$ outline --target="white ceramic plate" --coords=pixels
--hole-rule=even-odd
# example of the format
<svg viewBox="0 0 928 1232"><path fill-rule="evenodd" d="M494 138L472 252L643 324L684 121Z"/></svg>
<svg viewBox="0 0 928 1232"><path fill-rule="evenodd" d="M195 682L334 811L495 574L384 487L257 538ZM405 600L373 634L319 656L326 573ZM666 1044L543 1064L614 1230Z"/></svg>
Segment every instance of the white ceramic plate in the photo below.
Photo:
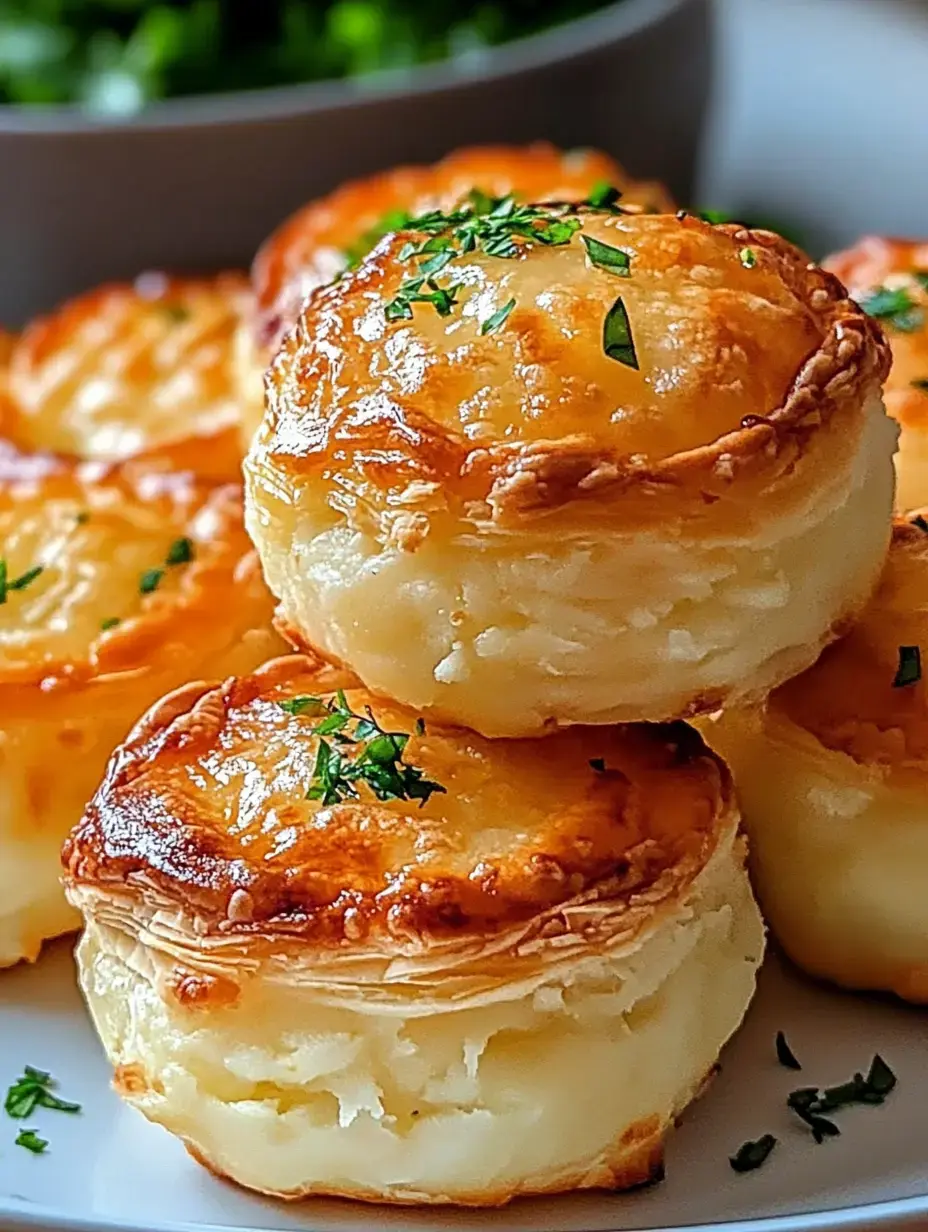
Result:
<svg viewBox="0 0 928 1232"><path fill-rule="evenodd" d="M212 1177L191 1160L177 1141L121 1104L109 1088L109 1070L89 1024L75 983L69 943L53 946L36 967L9 972L0 983L0 1087L5 1088L26 1063L51 1071L60 1081L61 1094L84 1104L79 1117L41 1110L27 1122L51 1142L46 1154L34 1156L12 1144L19 1124L0 1115L0 1227L6 1230L174 1232L209 1229L302 1229L306 1232L356 1232L374 1227L419 1232L447 1229L509 1232L676 1228L765 1218L755 1232L861 1227L893 1219L928 1219L928 1048L924 1015L891 1002L858 998L823 990L772 960L764 968L760 992L742 1032L723 1056L720 1075L671 1140L665 1183L640 1193L523 1201L497 1212L418 1212L319 1200L286 1207L250 1195ZM785 1106L786 1094L796 1086L832 1084L867 1066L877 1050L898 1074L898 1086L882 1107L852 1108L838 1115L843 1135L818 1146ZM727 1158L743 1141L766 1132L777 1134L779 1145L761 1170L739 1176L732 1171ZM775 1059L774 1038L781 1028L804 1066L801 1075L784 1069Z"/></svg>

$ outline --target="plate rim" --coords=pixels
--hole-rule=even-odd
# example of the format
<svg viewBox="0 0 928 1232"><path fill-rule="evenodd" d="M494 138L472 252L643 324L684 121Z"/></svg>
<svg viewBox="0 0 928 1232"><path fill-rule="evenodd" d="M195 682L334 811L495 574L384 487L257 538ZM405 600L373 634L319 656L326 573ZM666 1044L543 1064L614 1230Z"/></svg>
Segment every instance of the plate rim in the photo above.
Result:
<svg viewBox="0 0 928 1232"><path fill-rule="evenodd" d="M641 1228L637 1232L777 1232L842 1232L846 1229L893 1226L902 1227L928 1215L928 1192L921 1195L797 1214L707 1222L683 1225L657 1225ZM15 1199L0 1199L0 1219L5 1232L100 1232L259 1232L250 1226L209 1223L123 1221L70 1215ZM382 1206L377 1204L352 1203L352 1207L369 1208L371 1226L375 1228ZM315 1232L314 1224L309 1220L305 1232ZM443 1208L433 1207L439 1219ZM7 1215L12 1215L15 1223L6 1223ZM623 1232L620 1221L613 1232Z"/></svg>

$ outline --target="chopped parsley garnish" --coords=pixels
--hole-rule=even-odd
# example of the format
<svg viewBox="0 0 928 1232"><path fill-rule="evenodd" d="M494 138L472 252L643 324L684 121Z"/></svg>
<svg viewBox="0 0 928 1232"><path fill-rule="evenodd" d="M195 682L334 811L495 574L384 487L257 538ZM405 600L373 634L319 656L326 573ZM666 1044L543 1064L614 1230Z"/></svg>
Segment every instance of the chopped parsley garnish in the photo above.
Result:
<svg viewBox="0 0 928 1232"><path fill-rule="evenodd" d="M900 646L898 650L898 664L896 673L892 683L894 688L906 687L917 683L921 678L921 670L920 647L916 646Z"/></svg>
<svg viewBox="0 0 928 1232"><path fill-rule="evenodd" d="M623 212L616 206L623 193L616 187L607 181L598 181L592 188L585 202L583 203L595 209L612 211L616 213Z"/></svg>
<svg viewBox="0 0 928 1232"><path fill-rule="evenodd" d="M180 537L171 544L166 557L165 564L170 567L191 562L194 557L194 549L192 541L186 537Z"/></svg>
<svg viewBox="0 0 928 1232"><path fill-rule="evenodd" d="M801 1088L790 1093L786 1103L809 1127L817 1143L821 1143L825 1137L839 1136L840 1130L836 1124L823 1115L851 1105L880 1106L896 1085L896 1077L885 1061L877 1054L873 1059L866 1077L858 1072L847 1082L828 1088L821 1089L814 1087Z"/></svg>
<svg viewBox="0 0 928 1232"><path fill-rule="evenodd" d="M514 308L516 303L515 299L511 298L508 302L498 309L481 324L480 329L480 334L485 335L494 332L502 326L505 322Z"/></svg>
<svg viewBox="0 0 928 1232"><path fill-rule="evenodd" d="M161 310L166 318L173 324L179 324L188 320L191 314L189 308L182 304L178 303L165 303L160 305Z"/></svg>
<svg viewBox="0 0 928 1232"><path fill-rule="evenodd" d="M139 583L139 590L140 594L145 595L150 594L157 590L164 576L165 570L162 568L152 568L144 571L140 576Z"/></svg>
<svg viewBox="0 0 928 1232"><path fill-rule="evenodd" d="M707 208L696 212L696 216L702 220L713 225L717 225L726 223L739 222L739 218L727 211L717 209ZM679 211L678 219L681 215L686 216L686 211Z"/></svg>
<svg viewBox="0 0 928 1232"><path fill-rule="evenodd" d="M695 217L713 225L736 224L744 228L756 231L760 230L773 232L801 248L805 246L803 238L799 236L791 225L784 226L781 221L755 217L748 219L743 214L717 209L708 208L694 211ZM683 211L684 217L687 211Z"/></svg>
<svg viewBox="0 0 928 1232"><path fill-rule="evenodd" d="M802 1065L795 1056L790 1047L783 1032L778 1030L775 1040L775 1044L777 1059L782 1066L789 1069L797 1071L802 1069Z"/></svg>
<svg viewBox="0 0 928 1232"><path fill-rule="evenodd" d="M928 270L921 269L913 270L913 277L922 289L928 292Z"/></svg>
<svg viewBox="0 0 928 1232"><path fill-rule="evenodd" d="M777 1144L777 1138L771 1134L766 1134L757 1140L745 1142L730 1159L730 1165L735 1172L743 1173L755 1170L764 1164Z"/></svg>
<svg viewBox="0 0 928 1232"><path fill-rule="evenodd" d="M9 577L8 565L5 559L0 558L0 605L7 603L8 592L24 590L44 572L44 566L36 566L26 571L15 579Z"/></svg>
<svg viewBox="0 0 928 1232"><path fill-rule="evenodd" d="M28 586L42 574L44 570L44 566L35 566L27 571L17 578L7 583L8 590L20 590L24 589Z"/></svg>
<svg viewBox="0 0 928 1232"><path fill-rule="evenodd" d="M510 259L536 244L555 246L567 244L581 226L579 219L564 214L577 208L567 203L542 206L518 203L514 196L492 197L476 187L459 206L448 213L436 209L407 220L404 229L425 234L427 239L405 243L398 254L400 262L416 262L416 272L404 280L394 298L384 308L386 319L390 322L412 318L412 304L429 302L440 316L448 316L455 305L459 282L443 286L435 280L453 260L479 250L490 256Z"/></svg>
<svg viewBox="0 0 928 1232"><path fill-rule="evenodd" d="M799 1116L808 1126L812 1133L816 1143L820 1144L828 1137L840 1136L840 1130L837 1125L820 1114L823 1107L819 1104L819 1090L814 1087L797 1089L789 1094L786 1105Z"/></svg>
<svg viewBox="0 0 928 1232"><path fill-rule="evenodd" d="M922 328L925 323L925 313L912 298L909 290L904 287L892 288L882 286L875 289L860 301L861 308L870 316L901 332L914 332Z"/></svg>
<svg viewBox="0 0 928 1232"><path fill-rule="evenodd" d="M80 526L84 525L89 521L90 517L89 511L80 511L75 518L75 525Z"/></svg>
<svg viewBox="0 0 928 1232"><path fill-rule="evenodd" d="M278 703L281 709L293 716L298 716L305 713L310 713L315 716L325 713L325 706L321 698L314 696L298 696Z"/></svg>
<svg viewBox="0 0 928 1232"><path fill-rule="evenodd" d="M24 1148L35 1154L40 1154L44 1152L48 1146L48 1140L41 1138L35 1130L24 1128L19 1131L15 1140L15 1144Z"/></svg>
<svg viewBox="0 0 928 1232"><path fill-rule="evenodd" d="M621 296L618 296L604 319L603 328L603 350L608 357L636 370L639 366L627 312Z"/></svg>
<svg viewBox="0 0 928 1232"><path fill-rule="evenodd" d="M343 254L346 260L346 268L355 269L383 237L392 232L406 229L412 220L410 215L407 211L396 209L384 214L373 226L362 232L355 241L344 250Z"/></svg>
<svg viewBox="0 0 928 1232"><path fill-rule="evenodd" d="M187 537L182 537L172 542L165 557L164 566L145 570L141 575L139 581L139 592L143 595L150 594L158 589L164 577L167 568L174 567L191 562L194 558L195 552L193 541Z"/></svg>
<svg viewBox="0 0 928 1232"><path fill-rule="evenodd" d="M60 1099L52 1093L51 1089L55 1084L50 1073L26 1065L23 1075L10 1086L6 1094L4 1106L7 1115L16 1119L27 1119L37 1107L41 1107L69 1113L78 1113L81 1109L81 1105Z"/></svg>
<svg viewBox="0 0 928 1232"><path fill-rule="evenodd" d="M879 1054L875 1054L865 1080L866 1085L871 1096L879 1095L885 1098L896 1086L897 1078L889 1066Z"/></svg>
<svg viewBox="0 0 928 1232"><path fill-rule="evenodd" d="M754 268L757 263L757 258L754 249L749 247L743 247L739 252L739 258L743 266L748 269Z"/></svg>
<svg viewBox="0 0 928 1232"><path fill-rule="evenodd" d="M622 277L630 277L630 255L623 250L584 234L581 238L586 248L589 261L595 266L603 269Z"/></svg>
<svg viewBox="0 0 928 1232"><path fill-rule="evenodd" d="M417 278L403 282L394 299L385 306L385 317L390 322L412 318L413 314L412 305L416 303L431 303L440 317L449 316L456 303L456 295L460 288L460 283L443 288L433 279Z"/></svg>
<svg viewBox="0 0 928 1232"><path fill-rule="evenodd" d="M101 621L100 628L101 632L105 632L114 628L121 623L120 618L116 617L111 617Z"/></svg>
<svg viewBox="0 0 928 1232"><path fill-rule="evenodd" d="M402 761L410 737L407 733L391 732L382 729L370 709L363 716L351 711L344 692L339 690L334 701L323 702L317 698L292 698L287 712L296 714L312 711L317 721L313 729L319 741L312 779L305 798L319 801L324 806L358 798L357 784L364 783L378 800L418 800L423 807L433 793L445 793L446 787L425 778L422 771ZM308 705L297 708L293 704L304 702ZM318 707L312 703L320 703L322 718Z"/></svg>

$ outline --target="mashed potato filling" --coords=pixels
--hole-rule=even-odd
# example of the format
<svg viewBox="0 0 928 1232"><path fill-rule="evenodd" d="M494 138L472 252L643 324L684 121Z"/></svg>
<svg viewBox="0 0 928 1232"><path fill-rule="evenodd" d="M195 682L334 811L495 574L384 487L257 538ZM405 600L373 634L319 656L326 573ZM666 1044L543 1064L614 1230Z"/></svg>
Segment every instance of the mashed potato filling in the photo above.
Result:
<svg viewBox="0 0 928 1232"><path fill-rule="evenodd" d="M703 699L761 695L814 661L835 624L861 608L876 583L886 550L893 495L892 447L896 430L877 399L870 405L853 467L758 528L712 538L682 527L583 539L545 534L466 533L426 540L412 552L384 542L317 501L278 514L270 502L247 511L252 537L276 545L262 554L270 586L281 599L284 614L314 647L352 667L369 687L420 709L446 713L489 736L530 734L556 717L560 723L605 723L665 718L705 707Z"/></svg>
<svg viewBox="0 0 928 1232"><path fill-rule="evenodd" d="M213 1168L255 1189L295 1196L317 1191L405 1201L499 1202L520 1191L646 1181L660 1164L662 1140L677 1113L697 1094L750 1001L763 949L763 929L743 867L743 844L732 827L683 900L651 917L643 934L581 941L579 932L536 948L538 961L517 961L526 937L514 937L508 952L473 953L456 974L474 977L470 993L415 955L405 960L374 955L342 972L340 957L271 955L247 975L235 1005L184 1006L173 993L179 964L244 977L225 954L231 941L196 940L196 932L157 912L144 918L90 886L70 889L89 921L78 955L84 991L123 1094L150 1118L186 1139Z"/></svg>

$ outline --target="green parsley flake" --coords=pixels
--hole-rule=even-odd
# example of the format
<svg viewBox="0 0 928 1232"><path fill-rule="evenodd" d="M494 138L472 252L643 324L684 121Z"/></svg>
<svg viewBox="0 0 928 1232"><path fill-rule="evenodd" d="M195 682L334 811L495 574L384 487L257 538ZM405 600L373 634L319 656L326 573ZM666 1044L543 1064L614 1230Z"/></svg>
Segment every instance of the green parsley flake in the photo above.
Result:
<svg viewBox="0 0 928 1232"><path fill-rule="evenodd" d="M101 622L100 627L101 632L105 632L117 627L121 622L119 617L112 617L105 619Z"/></svg>
<svg viewBox="0 0 928 1232"><path fill-rule="evenodd" d="M412 305L418 303L427 303L432 305L439 316L444 317L450 315L457 301L456 296L461 284L456 284L444 288L431 279L417 278L403 282L394 298L385 306L384 313L388 322L411 319L413 315Z"/></svg>
<svg viewBox="0 0 928 1232"><path fill-rule="evenodd" d="M628 315L621 296L618 296L604 319L603 328L603 350L608 357L638 371L639 365L630 326Z"/></svg>
<svg viewBox="0 0 928 1232"><path fill-rule="evenodd" d="M414 303L430 303L441 317L449 315L457 303L456 295L462 284L442 285L435 280L455 259L480 250L488 256L511 259L535 245L556 246L567 244L581 226L579 219L568 215L578 207L565 203L556 203L545 206L519 204L513 195L496 198L475 187L460 205L450 212L433 210L408 220L405 230L425 234L425 240L405 242L398 255L400 262L416 262L416 272L404 280L393 299L385 305L384 313L388 322L412 319Z"/></svg>
<svg viewBox="0 0 928 1232"><path fill-rule="evenodd" d="M766 1134L757 1140L745 1142L730 1159L730 1164L733 1170L740 1173L744 1173L758 1169L764 1164L777 1144L777 1139L771 1134Z"/></svg>
<svg viewBox="0 0 928 1232"><path fill-rule="evenodd" d="M7 561L0 557L0 605L7 603L9 592L24 590L44 572L44 566L35 566L14 579L10 579Z"/></svg>
<svg viewBox="0 0 928 1232"><path fill-rule="evenodd" d="M498 309L480 324L480 334L484 335L492 333L501 328L514 308L516 303L515 299L511 298L508 302Z"/></svg>
<svg viewBox="0 0 928 1232"><path fill-rule="evenodd" d="M172 543L168 551L165 562L166 566L170 567L191 562L194 558L194 545L188 537L180 537Z"/></svg>
<svg viewBox="0 0 928 1232"><path fill-rule="evenodd" d="M412 219L407 211L396 209L385 213L373 226L362 233L343 253L348 269L356 268L385 235L390 233L407 229Z"/></svg>
<svg viewBox="0 0 928 1232"><path fill-rule="evenodd" d="M140 594L145 595L150 594L157 590L164 576L165 570L162 568L152 568L145 571L140 575L139 584L139 590Z"/></svg>
<svg viewBox="0 0 928 1232"><path fill-rule="evenodd" d="M853 1105L880 1106L896 1086L896 1076L878 1053L873 1059L866 1077L860 1072L854 1074L850 1081L828 1088L807 1087L792 1091L787 1098L787 1106L809 1127L816 1142L821 1143L825 1138L840 1136L840 1129L834 1122L822 1115Z"/></svg>
<svg viewBox="0 0 928 1232"><path fill-rule="evenodd" d="M588 257L592 265L622 277L630 277L630 255L623 250L584 234L580 236L586 248Z"/></svg>
<svg viewBox="0 0 928 1232"><path fill-rule="evenodd" d="M383 730L368 708L366 718L351 711L343 691L338 691L335 700L324 704L325 715L312 729L319 740L312 778L305 798L318 801L324 806L358 798L357 783L364 783L378 800L418 800L421 808L434 793L445 793L446 787L425 778L422 771L402 760L410 735ZM346 746L353 746L350 755Z"/></svg>
<svg viewBox="0 0 928 1232"><path fill-rule="evenodd" d="M69 1113L78 1113L81 1109L81 1105L60 1099L52 1093L51 1088L56 1085L50 1074L27 1065L22 1076L9 1087L5 1098L4 1107L6 1114L15 1119L27 1119L37 1107L41 1107Z"/></svg>
<svg viewBox="0 0 928 1232"><path fill-rule="evenodd" d="M617 213L623 212L618 207L618 203L622 196L622 192L618 188L606 181L599 181L592 187L584 204L595 209L606 210Z"/></svg>
<svg viewBox="0 0 928 1232"><path fill-rule="evenodd" d="M913 299L909 290L905 287L893 288L882 286L875 289L860 301L860 305L864 312L899 332L915 332L922 328L925 323L925 313Z"/></svg>
<svg viewBox="0 0 928 1232"><path fill-rule="evenodd" d="M775 1039L775 1047L777 1058L780 1064L786 1068L796 1071L801 1070L802 1066L791 1049L787 1041L783 1031L777 1031Z"/></svg>
<svg viewBox="0 0 928 1232"><path fill-rule="evenodd" d="M754 268L757 263L757 258L754 249L747 247L743 247L739 253L739 258L743 266L748 269Z"/></svg>
<svg viewBox="0 0 928 1232"><path fill-rule="evenodd" d="M159 305L164 316L173 324L179 324L188 320L191 314L189 308L181 303L164 303Z"/></svg>
<svg viewBox="0 0 928 1232"><path fill-rule="evenodd" d="M23 1147L34 1154L43 1154L48 1146L48 1140L41 1138L35 1130L24 1128L19 1131L15 1140L15 1145Z"/></svg>
<svg viewBox="0 0 928 1232"><path fill-rule="evenodd" d="M299 696L294 698L285 700L278 703L281 709L292 716L297 716L306 713L316 716L322 715L325 711L325 706L321 698L314 696Z"/></svg>
<svg viewBox="0 0 928 1232"><path fill-rule="evenodd" d="M916 646L900 646L898 650L898 664L896 673L892 683L894 688L906 687L917 683L921 678L921 671L920 648Z"/></svg>

